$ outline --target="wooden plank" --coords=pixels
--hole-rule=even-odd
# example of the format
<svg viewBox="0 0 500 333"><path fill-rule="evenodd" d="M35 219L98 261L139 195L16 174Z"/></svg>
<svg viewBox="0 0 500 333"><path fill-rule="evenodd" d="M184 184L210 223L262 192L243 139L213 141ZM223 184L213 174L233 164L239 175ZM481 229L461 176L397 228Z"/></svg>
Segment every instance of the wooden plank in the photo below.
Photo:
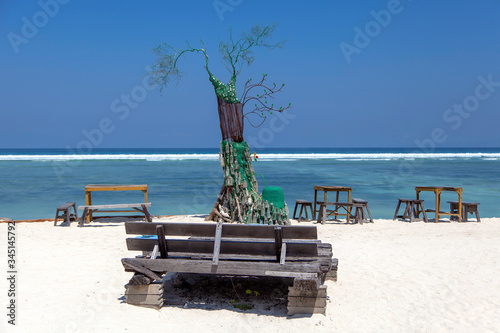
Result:
<svg viewBox="0 0 500 333"><path fill-rule="evenodd" d="M137 305L156 308L161 308L163 304L164 300L163 299L163 295L126 295L125 297L127 305L128 304Z"/></svg>
<svg viewBox="0 0 500 333"><path fill-rule="evenodd" d="M211 261L206 260L186 259L160 259L152 260L136 258L123 258L122 263L126 271L136 271L137 266L143 270L147 270L159 273L171 272L186 273L213 274L243 275L258 276L269 276L269 272L282 272L282 275L286 277L286 273L307 273L317 275L321 274L319 263L315 262L293 263L287 263L283 265L273 262L245 262L243 266L240 261L219 261L219 266L213 266Z"/></svg>
<svg viewBox="0 0 500 333"><path fill-rule="evenodd" d="M162 294L164 290L163 283L161 282L153 282L153 283L146 285L136 285L126 284L125 286L126 290L125 294L142 294L140 295L149 294Z"/></svg>
<svg viewBox="0 0 500 333"><path fill-rule="evenodd" d="M289 295L288 298L288 307L326 307L326 297L310 297L298 296L294 297Z"/></svg>
<svg viewBox="0 0 500 333"><path fill-rule="evenodd" d="M167 242L165 238L165 235L164 228L162 225L158 225L157 227L156 225L158 243L159 251L160 249L161 258L165 259L168 258L168 249Z"/></svg>
<svg viewBox="0 0 500 333"><path fill-rule="evenodd" d="M85 190L88 191L117 191L134 190L148 191L148 185L146 184L130 185L108 184L110 185L104 184L90 184L85 186Z"/></svg>
<svg viewBox="0 0 500 333"><path fill-rule="evenodd" d="M57 210L65 210L69 208L74 205L75 205L75 202L67 202L63 204L58 207L57 206Z"/></svg>
<svg viewBox="0 0 500 333"><path fill-rule="evenodd" d="M302 279L296 278L293 283L293 287L295 290L302 291L318 290L319 286L320 286L319 280L317 278L309 279Z"/></svg>
<svg viewBox="0 0 500 333"><path fill-rule="evenodd" d="M281 265L285 264L286 256L287 243L282 243L282 247L280 251L280 260L279 258L280 265Z"/></svg>
<svg viewBox="0 0 500 333"><path fill-rule="evenodd" d="M283 243L282 236L282 229L280 226L276 226L274 229L275 235L275 242L276 256L276 260L281 263L282 257L282 247ZM286 244L284 250L286 256ZM284 258L283 256L283 260L284 262Z"/></svg>
<svg viewBox="0 0 500 333"><path fill-rule="evenodd" d="M153 251L151 253L150 260L152 260L156 259L156 258L158 254L159 249L158 248L158 241L154 246Z"/></svg>
<svg viewBox="0 0 500 333"><path fill-rule="evenodd" d="M143 206L147 206L147 207L151 206L151 203L131 203L129 204L118 204L100 205L80 206L79 205L78 209L86 209L84 208L93 209L105 209L124 208L129 208L136 207L140 208Z"/></svg>
<svg viewBox="0 0 500 333"><path fill-rule="evenodd" d="M218 265L221 245L222 224L222 222L217 222L216 229L213 251L213 257L212 261L213 265Z"/></svg>
<svg viewBox="0 0 500 333"><path fill-rule="evenodd" d="M303 291L294 289L291 285L289 288L288 295L288 297L292 296L315 297L323 297L323 298L327 297L327 287L326 285L322 285L316 290L309 290Z"/></svg>
<svg viewBox="0 0 500 333"><path fill-rule="evenodd" d="M268 276L283 277L287 277L305 279L313 279L318 277L318 274L316 273L293 272L277 271L265 271L265 275Z"/></svg>
<svg viewBox="0 0 500 333"><path fill-rule="evenodd" d="M167 222L160 223L134 222L126 222L125 226L127 234L146 235L155 235L156 231L155 226L161 224L165 226L165 232L167 236L181 236L204 237L213 237L215 234L216 223L189 223ZM222 238L260 238L275 239L274 225L240 224L232 224L228 223L223 225ZM282 226L283 239L317 239L317 230L316 226L295 226L288 225Z"/></svg>
<svg viewBox="0 0 500 333"><path fill-rule="evenodd" d="M293 306L295 307L288 307L287 310L288 310L287 315L290 316L300 314L325 314L326 312L326 307L297 307Z"/></svg>
<svg viewBox="0 0 500 333"><path fill-rule="evenodd" d="M261 256L262 255L275 255L276 251L274 243L266 242L238 242L222 240L220 246L220 254L241 254ZM201 254L213 253L214 247L214 241L208 240L194 240L172 239L167 239L168 245L168 250L170 254L177 252ZM287 242L286 253L287 257L299 256L304 257L317 257L318 253L317 244L313 243L299 243ZM128 249L134 251L151 251L156 243L156 239L152 238L127 238L126 241Z"/></svg>
<svg viewBox="0 0 500 333"><path fill-rule="evenodd" d="M146 286L151 284L151 283L154 279L147 276L141 273L136 272L133 276L129 281L128 285L141 286Z"/></svg>

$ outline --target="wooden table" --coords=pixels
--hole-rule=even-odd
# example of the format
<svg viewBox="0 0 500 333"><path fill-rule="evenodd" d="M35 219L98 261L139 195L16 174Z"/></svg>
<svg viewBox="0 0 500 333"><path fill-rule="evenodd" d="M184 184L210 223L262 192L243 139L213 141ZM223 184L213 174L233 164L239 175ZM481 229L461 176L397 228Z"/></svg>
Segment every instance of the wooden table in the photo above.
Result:
<svg viewBox="0 0 500 333"><path fill-rule="evenodd" d="M144 202L147 203L148 201L148 184L134 185L123 185L101 184L90 184L85 186L85 194L86 206L92 206L92 200L91 195L93 191L123 191L136 190L144 192ZM92 218L92 213L89 213L87 217L87 224Z"/></svg>
<svg viewBox="0 0 500 333"><path fill-rule="evenodd" d="M451 187L429 186L422 187L415 187L416 193L416 199L419 200L421 191L429 191L434 192L435 196L435 210L427 210L427 212L435 212L435 222L438 222L441 215L457 216L460 223L462 220L462 195L463 189L459 187ZM448 212L443 212L440 210L441 198L441 193L444 191L450 191L458 193L458 213ZM420 212L417 206L417 217L419 216Z"/></svg>
<svg viewBox="0 0 500 333"><path fill-rule="evenodd" d="M316 185L312 188L314 188L314 194L313 215L313 219L316 219L317 205L317 192L319 191L323 191L324 193L324 202L327 202L327 193L330 192L336 192L336 198L335 202L340 202L339 198L340 192L347 192L348 198L348 203L351 203L351 197L352 189L351 187L339 186L320 186ZM335 214L336 219L338 215L346 215L344 214ZM350 213L349 211L348 214Z"/></svg>

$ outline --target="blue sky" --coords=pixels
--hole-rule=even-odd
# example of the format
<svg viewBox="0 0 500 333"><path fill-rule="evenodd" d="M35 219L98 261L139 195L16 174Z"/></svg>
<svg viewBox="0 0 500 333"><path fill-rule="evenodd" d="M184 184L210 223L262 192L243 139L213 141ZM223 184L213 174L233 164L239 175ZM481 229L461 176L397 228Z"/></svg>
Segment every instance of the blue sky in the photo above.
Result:
<svg viewBox="0 0 500 333"><path fill-rule="evenodd" d="M163 91L144 89L143 76L155 59L151 49L164 41L179 48L187 41L198 47L201 38L207 46L212 72L225 82L230 76L221 63L218 52L218 39L226 37L229 25L237 33L256 24L279 23L273 39L287 41L284 48L275 50L255 49L256 61L238 76L238 92L248 78L258 79L264 73L268 73L269 81L287 84L277 101L293 106L285 117L275 117L256 130L246 124L245 137L253 147L425 147L500 147L499 125L500 121L500 2L494 0L472 1L426 1L422 0L358 1L254 1L247 0L187 1L101 1L57 0L23 1L5 0L0 3L0 89L1 93L0 118L2 129L0 148L85 148L82 142L87 141L93 148L152 147L219 147L220 135L215 94L204 69L204 59L192 53L180 62L180 69L186 73L178 85L172 85Z"/></svg>

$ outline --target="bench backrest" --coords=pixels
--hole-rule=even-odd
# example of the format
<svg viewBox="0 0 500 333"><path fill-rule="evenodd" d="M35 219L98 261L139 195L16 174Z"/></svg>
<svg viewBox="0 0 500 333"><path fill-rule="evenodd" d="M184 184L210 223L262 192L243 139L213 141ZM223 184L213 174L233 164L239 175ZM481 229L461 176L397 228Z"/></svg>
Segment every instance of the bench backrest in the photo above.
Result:
<svg viewBox="0 0 500 333"><path fill-rule="evenodd" d="M249 256L276 256L277 250L277 237L280 242L286 243L286 258L317 257L318 251L317 230L315 226L288 226L229 224L223 223L221 228L220 255ZM173 222L159 223L137 222L126 222L125 226L127 234L132 235L157 236L157 226L163 226L169 255L208 255L214 252L217 223L179 223ZM152 251L158 240L157 237L138 237L134 238L126 238L128 250L139 251Z"/></svg>

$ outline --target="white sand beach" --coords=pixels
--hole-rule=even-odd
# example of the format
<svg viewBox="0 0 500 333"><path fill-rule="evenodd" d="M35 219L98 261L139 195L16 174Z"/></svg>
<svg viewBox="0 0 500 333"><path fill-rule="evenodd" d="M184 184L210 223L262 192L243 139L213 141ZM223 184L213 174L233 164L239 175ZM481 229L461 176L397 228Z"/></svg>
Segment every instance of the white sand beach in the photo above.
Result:
<svg viewBox="0 0 500 333"><path fill-rule="evenodd" d="M182 332L198 330L205 332L367 332L500 332L500 218L484 218L481 223L471 222L431 223L377 220L372 224L357 225L333 224L318 225L320 240L332 244L334 256L339 259L338 282L327 281L329 299L325 315L299 316L286 317L286 305L256 297L256 302L270 303L247 311L234 308L229 299L215 299L208 294L199 296L206 301L192 305L186 297L183 303L164 306L158 310L129 305L124 302L124 287L133 273L125 272L119 259L136 255L126 249L124 223L115 221L94 222L80 229L75 222L69 227L53 227L53 221L16 224L18 279L17 283L16 326L7 324L6 310L8 285L6 278L0 279L1 332L150 332L157 331ZM202 221L202 217L186 216L175 216L161 219L172 221ZM0 223L1 245L7 238L7 223ZM6 244L2 250L2 271L7 273Z"/></svg>

